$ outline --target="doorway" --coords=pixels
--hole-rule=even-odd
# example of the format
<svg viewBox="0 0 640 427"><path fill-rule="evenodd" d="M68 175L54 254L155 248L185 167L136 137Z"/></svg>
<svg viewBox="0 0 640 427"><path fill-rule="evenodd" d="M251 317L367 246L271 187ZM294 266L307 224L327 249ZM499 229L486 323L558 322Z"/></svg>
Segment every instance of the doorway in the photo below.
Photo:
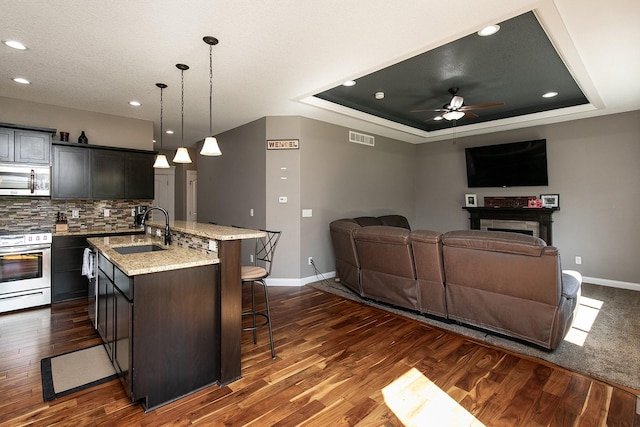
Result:
<svg viewBox="0 0 640 427"><path fill-rule="evenodd" d="M155 197L154 202L154 206L159 206L167 210L171 219L175 219L175 166L168 169L155 169L154 184Z"/></svg>
<svg viewBox="0 0 640 427"><path fill-rule="evenodd" d="M187 217L187 221L197 222L197 170L187 170L186 173L186 193Z"/></svg>

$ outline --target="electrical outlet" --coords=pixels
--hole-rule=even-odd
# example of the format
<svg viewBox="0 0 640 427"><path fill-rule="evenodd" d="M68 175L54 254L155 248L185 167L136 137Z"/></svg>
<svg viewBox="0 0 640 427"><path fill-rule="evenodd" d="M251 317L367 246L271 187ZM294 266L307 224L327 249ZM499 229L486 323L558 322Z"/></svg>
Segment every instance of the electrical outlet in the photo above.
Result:
<svg viewBox="0 0 640 427"><path fill-rule="evenodd" d="M253 263L254 261L254 255L252 254L250 254L250 263Z"/></svg>
<svg viewBox="0 0 640 427"><path fill-rule="evenodd" d="M313 265L313 259L312 257L308 257L308 265Z"/></svg>
<svg viewBox="0 0 640 427"><path fill-rule="evenodd" d="M160 229L156 229L156 235L157 237L161 237L162 233Z"/></svg>
<svg viewBox="0 0 640 427"><path fill-rule="evenodd" d="M72 218L79 218L79 211L78 209L74 209L73 211L72 209Z"/></svg>
<svg viewBox="0 0 640 427"><path fill-rule="evenodd" d="M109 217L110 215L110 210L108 209L104 209L104 217Z"/></svg>
<svg viewBox="0 0 640 427"><path fill-rule="evenodd" d="M209 250L212 251L216 251L217 253L217 242L214 240L209 240L208 245Z"/></svg>
<svg viewBox="0 0 640 427"><path fill-rule="evenodd" d="M250 216L253 217L254 215L254 210L252 207L250 210Z"/></svg>
<svg viewBox="0 0 640 427"><path fill-rule="evenodd" d="M581 265L582 263L582 261L581 256L576 256L575 259L575 264L577 265Z"/></svg>
<svg viewBox="0 0 640 427"><path fill-rule="evenodd" d="M131 215L132 217L136 215L135 210L135 208L132 208L131 211Z"/></svg>

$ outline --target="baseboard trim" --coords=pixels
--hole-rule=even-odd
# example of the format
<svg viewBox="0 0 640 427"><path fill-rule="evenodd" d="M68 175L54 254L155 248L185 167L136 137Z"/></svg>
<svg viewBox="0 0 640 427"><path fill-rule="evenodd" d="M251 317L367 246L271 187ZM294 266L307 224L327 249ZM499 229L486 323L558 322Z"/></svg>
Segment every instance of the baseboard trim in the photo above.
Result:
<svg viewBox="0 0 640 427"><path fill-rule="evenodd" d="M336 271L331 272L327 272L316 275L310 276L303 278L292 279L284 278L270 278L266 279L267 286L281 286L298 287L324 279L328 279L336 277Z"/></svg>
<svg viewBox="0 0 640 427"><path fill-rule="evenodd" d="M266 281L268 286L281 286L298 287L321 280L324 276L325 279L335 278L336 274L335 270L330 272L322 273L322 275L315 275L302 278L295 278L291 279L285 278L268 278ZM604 286L625 289L629 290L640 291L640 284L636 283L612 280L583 276L583 282Z"/></svg>
<svg viewBox="0 0 640 427"><path fill-rule="evenodd" d="M640 291L640 284L636 283L619 281L607 279L596 278L583 276L583 283L589 283L604 286L625 289L629 290Z"/></svg>

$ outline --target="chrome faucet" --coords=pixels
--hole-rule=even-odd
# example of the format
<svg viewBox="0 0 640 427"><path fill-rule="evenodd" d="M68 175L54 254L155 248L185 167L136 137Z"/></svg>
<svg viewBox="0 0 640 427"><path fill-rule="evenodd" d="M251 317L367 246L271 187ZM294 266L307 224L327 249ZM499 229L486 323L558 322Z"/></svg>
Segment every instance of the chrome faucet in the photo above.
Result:
<svg viewBox="0 0 640 427"><path fill-rule="evenodd" d="M150 211L154 210L158 210L162 212L165 216L165 226L164 245L170 245L171 241L169 225L169 213L164 208L160 207L149 207L144 214L141 221L141 224L144 228L147 217Z"/></svg>

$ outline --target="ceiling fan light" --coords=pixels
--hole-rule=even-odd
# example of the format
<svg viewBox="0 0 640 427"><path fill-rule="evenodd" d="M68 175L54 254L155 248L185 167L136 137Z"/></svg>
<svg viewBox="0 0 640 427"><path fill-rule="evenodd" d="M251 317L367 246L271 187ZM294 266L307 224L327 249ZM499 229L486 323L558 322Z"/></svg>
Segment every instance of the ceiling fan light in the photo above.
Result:
<svg viewBox="0 0 640 427"><path fill-rule="evenodd" d="M184 147L179 147L177 150L173 160L174 163L192 163L192 161L189 155L188 150Z"/></svg>
<svg viewBox="0 0 640 427"><path fill-rule="evenodd" d="M463 116L464 118L465 113L461 111L449 111L442 115L443 118L449 121L461 119Z"/></svg>
<svg viewBox="0 0 640 427"><path fill-rule="evenodd" d="M210 136L205 138L203 146L200 152L201 155L206 156L218 156L222 155L221 151L218 145L217 138Z"/></svg>
<svg viewBox="0 0 640 427"><path fill-rule="evenodd" d="M156 157L153 167L153 168L157 168L164 169L170 168L170 166L166 157L166 155L162 154L158 154Z"/></svg>
<svg viewBox="0 0 640 427"><path fill-rule="evenodd" d="M457 96L453 96L453 97L449 105L451 109L458 109L461 107L462 107L464 101L463 97Z"/></svg>
<svg viewBox="0 0 640 427"><path fill-rule="evenodd" d="M434 121L438 121L443 120L443 117L441 116L437 116L433 118Z"/></svg>

